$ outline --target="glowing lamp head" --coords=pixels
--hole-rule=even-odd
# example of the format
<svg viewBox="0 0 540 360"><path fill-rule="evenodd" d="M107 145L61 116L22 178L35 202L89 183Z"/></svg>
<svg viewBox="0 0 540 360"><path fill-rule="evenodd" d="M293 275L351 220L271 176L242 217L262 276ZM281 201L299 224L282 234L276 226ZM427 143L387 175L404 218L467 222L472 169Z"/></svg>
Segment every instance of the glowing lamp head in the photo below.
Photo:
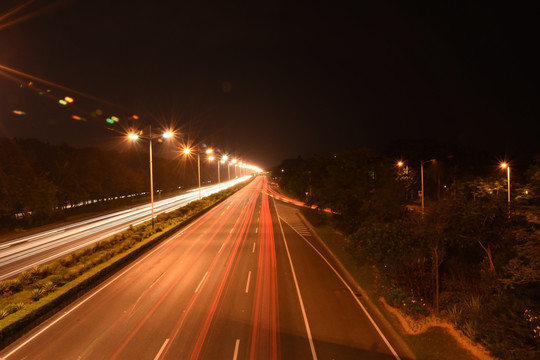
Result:
<svg viewBox="0 0 540 360"><path fill-rule="evenodd" d="M405 164L401 161L398 161L397 164L398 167L401 167Z"/></svg>
<svg viewBox="0 0 540 360"><path fill-rule="evenodd" d="M137 140L139 139L139 135L134 133L130 133L129 135L128 133L128 138L131 140Z"/></svg>
<svg viewBox="0 0 540 360"><path fill-rule="evenodd" d="M168 132L164 132L162 136L165 139L173 137L173 135L174 135L172 131L166 131Z"/></svg>
<svg viewBox="0 0 540 360"><path fill-rule="evenodd" d="M506 162L503 162L503 164L502 162L500 166L502 166L500 167L504 169L508 167L508 164Z"/></svg>
<svg viewBox="0 0 540 360"><path fill-rule="evenodd" d="M183 151L183 152L185 155L189 155L191 153L191 149L189 148L185 148Z"/></svg>

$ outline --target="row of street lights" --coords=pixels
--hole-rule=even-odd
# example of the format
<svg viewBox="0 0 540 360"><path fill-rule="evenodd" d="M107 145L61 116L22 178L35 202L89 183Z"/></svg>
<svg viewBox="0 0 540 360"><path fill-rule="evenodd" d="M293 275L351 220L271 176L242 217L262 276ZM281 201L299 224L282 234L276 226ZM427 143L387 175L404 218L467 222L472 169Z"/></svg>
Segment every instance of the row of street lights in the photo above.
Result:
<svg viewBox="0 0 540 360"><path fill-rule="evenodd" d="M230 178L230 165L234 166L235 174L235 179L237 176L237 167L239 166L243 168L244 164L236 159L230 159L229 155L223 154L219 160L215 153L213 149L207 149L204 153L206 154L209 161L217 160L218 182L218 187L220 187L221 181L220 170L221 164L227 164L228 172L228 180L232 179ZM199 193L199 199L203 198L202 197L201 192L201 183L200 160L200 156L201 152L193 149L189 147L185 147L182 152L187 156L193 154L197 155L198 183Z"/></svg>
<svg viewBox="0 0 540 360"><path fill-rule="evenodd" d="M149 131L148 136L143 136L142 132L138 133L132 133L128 134L128 138L132 140L136 140L141 139L147 140L149 143L149 153L150 175L150 183L151 205L151 217L152 229L154 229L154 202L153 179L153 175L152 152L152 141L158 139L162 138L163 139L167 139L173 137L173 132L167 131L160 135L156 135L152 134L151 125L149 125Z"/></svg>
<svg viewBox="0 0 540 360"><path fill-rule="evenodd" d="M151 219L152 229L154 229L154 200L153 177L152 142L159 139L168 139L173 137L174 133L171 131L166 131L160 134L153 134L152 131L151 125L148 126L148 135L144 135L142 131L136 132L132 132L127 135L130 140L134 141L143 140L148 141L149 145L150 184L151 206ZM221 186L220 171L220 164L227 164L228 170L228 180L230 180L230 166L234 164L235 177L237 177L236 167L253 169L255 171L260 171L260 169L246 164L236 159L231 159L227 154L222 154L219 159L213 149L208 149L204 152L208 155L208 160L212 161L216 158L218 169L218 190ZM191 148L187 147L182 150L184 155L197 154L198 180L199 199L202 199L201 186L200 159L200 151L196 151Z"/></svg>
<svg viewBox="0 0 540 360"><path fill-rule="evenodd" d="M436 162L436 158L424 161L420 161L421 177L421 210L423 214L425 209L424 202L424 164L432 162ZM510 166L507 162L503 162L499 165L502 169L506 169L507 173L507 181L508 189L507 187L508 202L508 206L510 206L511 199L510 170ZM398 161L397 166L400 167L404 166L403 161Z"/></svg>

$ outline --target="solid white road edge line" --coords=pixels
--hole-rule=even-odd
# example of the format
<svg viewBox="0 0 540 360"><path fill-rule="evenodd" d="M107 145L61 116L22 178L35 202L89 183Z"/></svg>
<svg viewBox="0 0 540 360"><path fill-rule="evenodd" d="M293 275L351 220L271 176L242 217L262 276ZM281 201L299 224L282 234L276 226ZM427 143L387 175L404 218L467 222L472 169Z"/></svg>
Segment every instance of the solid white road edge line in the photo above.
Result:
<svg viewBox="0 0 540 360"><path fill-rule="evenodd" d="M353 297L362 309L365 314L379 334L389 349L397 360L401 360L397 353L391 345L367 310L357 297L352 289L343 278L339 273L321 253L315 248L313 244L309 241L293 227L283 219L282 220L289 226L310 245L313 249L328 265L336 275L343 283L349 291L353 296Z"/></svg>
<svg viewBox="0 0 540 360"><path fill-rule="evenodd" d="M312 336L307 316L303 302L301 293L299 287L295 271L284 232L280 218L278 214L278 221L281 231L288 257L291 268L292 274L296 289L300 304L302 314L304 321L312 355L314 360L317 360L317 357ZM277 215L277 208L275 204L275 200L273 200L274 207Z"/></svg>

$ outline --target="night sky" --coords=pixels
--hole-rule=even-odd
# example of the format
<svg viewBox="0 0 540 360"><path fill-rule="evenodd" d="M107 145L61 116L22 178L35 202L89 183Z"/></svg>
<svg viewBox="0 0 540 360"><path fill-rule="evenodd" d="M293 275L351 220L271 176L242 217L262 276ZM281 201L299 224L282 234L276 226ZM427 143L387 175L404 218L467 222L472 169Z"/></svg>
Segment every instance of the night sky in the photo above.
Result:
<svg viewBox="0 0 540 360"><path fill-rule="evenodd" d="M475 146L498 155L518 156L525 152L540 152L539 98L538 9L510 2L402 1L284 2L124 1L113 0L75 1L1 1L0 10L0 137L38 138L51 143L114 148L120 143L117 130L133 125L175 125L188 141L204 142L240 156L266 169L285 159L310 156L366 146L382 151L396 139L428 139ZM68 94L76 100L65 108L56 102ZM121 120L112 127L104 121L106 115L117 115ZM141 118L133 123L127 120L133 113ZM8 71L4 67L21 71L31 77ZM71 114L85 117L85 121L71 119ZM104 111L102 116L91 116L96 109ZM13 110L25 111L26 115L13 114ZM19 86L33 80L33 86Z"/></svg>

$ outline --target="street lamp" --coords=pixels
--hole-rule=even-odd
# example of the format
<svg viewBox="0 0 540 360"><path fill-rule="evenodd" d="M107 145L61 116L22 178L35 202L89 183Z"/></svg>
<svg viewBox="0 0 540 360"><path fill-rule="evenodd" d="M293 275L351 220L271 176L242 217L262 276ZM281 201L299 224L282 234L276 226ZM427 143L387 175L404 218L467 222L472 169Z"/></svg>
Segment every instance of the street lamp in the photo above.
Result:
<svg viewBox="0 0 540 360"><path fill-rule="evenodd" d="M216 157L212 155L209 155L208 159L211 161L213 161L215 158L217 163L218 183L218 188L220 188L220 160ZM211 151L208 153L210 154L213 152Z"/></svg>
<svg viewBox="0 0 540 360"><path fill-rule="evenodd" d="M511 193L510 176L510 167L508 163L504 162L500 165L502 169L506 169L507 171L507 175L508 191L507 189L508 195L508 206L510 206L511 197Z"/></svg>
<svg viewBox="0 0 540 360"><path fill-rule="evenodd" d="M234 167L235 175L235 180L238 176L237 175L237 159L232 159L232 161L231 162Z"/></svg>
<svg viewBox="0 0 540 360"><path fill-rule="evenodd" d="M224 161L223 156L219 161L218 159L218 163L223 164L225 164L225 159ZM221 189L221 186L218 187Z"/></svg>
<svg viewBox="0 0 540 360"><path fill-rule="evenodd" d="M408 174L409 170L407 164L406 166L404 162L400 160L396 163L397 167L401 169L402 168L403 168L403 172L400 174Z"/></svg>
<svg viewBox="0 0 540 360"><path fill-rule="evenodd" d="M422 215L424 212L424 187L423 170L423 165L430 162L434 162L437 160L435 159L431 159L426 161L421 161L421 203Z"/></svg>
<svg viewBox="0 0 540 360"><path fill-rule="evenodd" d="M198 151L196 152L197 158L198 178L198 184L199 200L202 199L201 188L201 182L200 163L200 154ZM184 148L183 152L186 156L191 154L192 152L192 151L189 147L185 147L187 148Z"/></svg>
<svg viewBox="0 0 540 360"><path fill-rule="evenodd" d="M132 133L128 134L128 139L135 141L141 139L149 141L149 153L150 175L150 183L151 205L151 219L152 229L154 229L154 202L153 179L153 172L152 149L152 140L161 138L165 139L170 138L174 135L173 132L169 131L165 132L160 135L152 135L151 125L149 125L149 136L143 136L142 134Z"/></svg>

